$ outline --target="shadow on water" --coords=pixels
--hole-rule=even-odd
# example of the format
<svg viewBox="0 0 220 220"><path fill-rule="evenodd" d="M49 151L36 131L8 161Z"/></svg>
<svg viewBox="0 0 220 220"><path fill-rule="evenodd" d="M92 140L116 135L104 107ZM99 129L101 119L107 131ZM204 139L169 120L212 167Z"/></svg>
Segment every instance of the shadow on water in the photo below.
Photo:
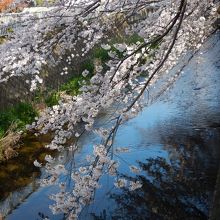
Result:
<svg viewBox="0 0 220 220"><path fill-rule="evenodd" d="M18 190L26 186L31 183L35 182L36 178L40 178L40 170L32 164L35 159L37 159L42 162L46 154L52 153L53 152L43 147L51 140L51 135L46 135L37 137L32 134L28 134L21 140L22 144L21 147L17 150L18 156L7 161L0 162L0 201L1 201L10 195L11 192ZM34 187L33 190L34 192Z"/></svg>
<svg viewBox="0 0 220 220"><path fill-rule="evenodd" d="M112 193L110 197L117 203L117 207L113 212L111 219L134 219L138 220L153 219L160 220L167 219L172 220L187 219L191 220L202 219L208 219L210 210L212 205L213 195L215 187L218 168L219 157L211 152L209 147L219 148L220 139L220 129L208 129L210 130L197 131L193 134L181 135L181 139L178 137L178 131L175 132L177 136L163 137L164 146L169 152L169 159L161 157L151 158L138 162L139 166L144 174L133 177L126 175L121 175L129 180L137 180L143 183L142 188L134 191L124 189L122 193ZM204 134L208 132L208 136Z"/></svg>

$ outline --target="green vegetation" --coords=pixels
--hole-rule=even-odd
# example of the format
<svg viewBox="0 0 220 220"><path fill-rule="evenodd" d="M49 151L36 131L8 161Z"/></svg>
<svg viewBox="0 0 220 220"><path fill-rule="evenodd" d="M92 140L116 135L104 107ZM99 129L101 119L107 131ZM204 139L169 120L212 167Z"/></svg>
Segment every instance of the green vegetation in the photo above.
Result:
<svg viewBox="0 0 220 220"><path fill-rule="evenodd" d="M14 32L14 30L10 27L11 28L7 28L7 34L4 36L0 36L0 44L2 44L6 42L9 38L8 35Z"/></svg>
<svg viewBox="0 0 220 220"><path fill-rule="evenodd" d="M13 28L12 27L8 27L10 28L7 28L7 33L9 33L9 34L14 32Z"/></svg>
<svg viewBox="0 0 220 220"><path fill-rule="evenodd" d="M51 4L55 2L55 0L51 0L47 1L43 0L36 0L36 6L44 6L45 3L47 3Z"/></svg>
<svg viewBox="0 0 220 220"><path fill-rule="evenodd" d="M94 63L93 61L95 60L91 59L88 59L86 60L80 64L79 71L76 75L77 78L77 75L81 75L82 71L83 72L86 68L92 75L95 69Z"/></svg>
<svg viewBox="0 0 220 220"><path fill-rule="evenodd" d="M49 96L45 98L45 102L48 107L51 107L58 104L59 99L60 101L60 96L59 92L53 91L52 91Z"/></svg>
<svg viewBox="0 0 220 220"><path fill-rule="evenodd" d="M125 36L127 37L121 36L121 37L119 36L113 39L108 43L111 45L112 45L116 43L123 43L130 44L134 44L138 42L139 42L143 43L144 41L144 39L137 34L135 33L129 36Z"/></svg>
<svg viewBox="0 0 220 220"><path fill-rule="evenodd" d="M133 44L139 42L143 43L144 41L145 40L136 33L134 33L134 34L125 39L125 42L128 44Z"/></svg>
<svg viewBox="0 0 220 220"><path fill-rule="evenodd" d="M104 49L100 47L98 47L94 49L93 53L93 57L97 59L98 59L103 63L109 60L108 51L107 51Z"/></svg>
<svg viewBox="0 0 220 220"><path fill-rule="evenodd" d="M65 91L68 95L70 95L74 96L79 94L79 90L81 86L81 82L85 79L87 79L80 75L76 76L73 78L68 82L62 85L60 89L61 91Z"/></svg>
<svg viewBox="0 0 220 220"><path fill-rule="evenodd" d="M36 5L39 6L43 6L44 2L44 0L36 0Z"/></svg>
<svg viewBox="0 0 220 220"><path fill-rule="evenodd" d="M63 84L59 89L59 91L56 91L54 90L50 92L48 97L45 98L45 102L48 107L52 107L53 105L57 105L61 97L61 93L64 92L68 95L75 96L79 94L80 92L79 90L81 86L82 81L84 80L88 82L91 76L84 77L80 75L76 75L66 83Z"/></svg>
<svg viewBox="0 0 220 220"><path fill-rule="evenodd" d="M32 105L28 103L20 103L12 107L5 111L0 112L0 137L1 139L13 123L14 125L15 123L16 130L19 130L24 129L25 125L31 123L37 115L37 113L34 109Z"/></svg>
<svg viewBox="0 0 220 220"><path fill-rule="evenodd" d="M2 36L0 38L0 44L2 44L6 41L6 37Z"/></svg>
<svg viewBox="0 0 220 220"><path fill-rule="evenodd" d="M3 128L1 126L0 128L0 138L4 136L5 132Z"/></svg>

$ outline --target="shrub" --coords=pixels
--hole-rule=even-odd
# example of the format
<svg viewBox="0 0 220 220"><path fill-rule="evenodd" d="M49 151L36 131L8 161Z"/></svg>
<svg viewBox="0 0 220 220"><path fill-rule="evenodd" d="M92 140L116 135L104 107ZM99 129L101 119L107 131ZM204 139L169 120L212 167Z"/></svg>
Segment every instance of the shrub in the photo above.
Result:
<svg viewBox="0 0 220 220"><path fill-rule="evenodd" d="M79 94L79 90L81 86L81 82L83 81L84 77L80 75L76 76L73 78L68 82L62 85L60 89L61 91L65 91L68 95L70 95L74 96Z"/></svg>
<svg viewBox="0 0 220 220"><path fill-rule="evenodd" d="M16 125L16 129L22 129L26 126L24 125L31 123L37 115L36 109L35 111L33 107L30 103L20 103L10 108L5 111L0 112L0 137L4 136L5 132L8 130L11 125L11 124L15 123Z"/></svg>
<svg viewBox="0 0 220 220"><path fill-rule="evenodd" d="M45 102L48 107L51 107L58 104L59 99L60 101L60 96L59 92L54 92L56 91L52 92L46 99L45 97Z"/></svg>

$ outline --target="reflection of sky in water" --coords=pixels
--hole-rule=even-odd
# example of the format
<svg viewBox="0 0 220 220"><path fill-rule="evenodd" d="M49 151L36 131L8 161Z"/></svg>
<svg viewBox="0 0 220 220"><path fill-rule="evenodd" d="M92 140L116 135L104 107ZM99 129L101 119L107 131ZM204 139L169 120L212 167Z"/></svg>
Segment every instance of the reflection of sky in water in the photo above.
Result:
<svg viewBox="0 0 220 220"><path fill-rule="evenodd" d="M149 144L151 143L145 144L147 138L140 133L140 129L146 129L149 127L153 127L155 124L163 122L163 120L169 118L171 114L167 105L160 103L161 104L156 104L150 107L145 110L135 118L120 127L117 134L114 146L113 152L113 158L120 163L119 169L119 173L131 176L136 176L130 172L129 166L132 165L138 166L137 161L144 161L148 158L164 157L169 163L168 152L162 148L164 147L159 143ZM95 200L94 204L91 205L83 210L83 212L80 217L80 219L90 219L89 213L93 213L100 214L105 208L109 213L114 212L114 208L116 208L116 204L109 197L110 193L120 191L113 186L113 182L116 177L110 177L106 174L100 181L102 188L98 189L96 193ZM127 152L116 153L115 148L118 147L128 147L130 150Z"/></svg>

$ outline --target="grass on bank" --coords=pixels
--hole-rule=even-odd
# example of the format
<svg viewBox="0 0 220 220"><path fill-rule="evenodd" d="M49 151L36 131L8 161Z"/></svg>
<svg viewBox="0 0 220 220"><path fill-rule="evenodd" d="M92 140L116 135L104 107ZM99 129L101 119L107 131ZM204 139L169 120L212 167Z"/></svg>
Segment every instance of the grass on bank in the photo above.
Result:
<svg viewBox="0 0 220 220"><path fill-rule="evenodd" d="M38 114L36 110L33 108L32 104L23 102L23 103L16 104L15 106L7 109L8 110L2 111L0 113L0 138L2 138L8 130L13 123L15 125L13 130L21 130L25 128L25 125L31 123Z"/></svg>
<svg viewBox="0 0 220 220"><path fill-rule="evenodd" d="M49 92L48 93L44 100L45 104L49 107L51 107L58 104L58 103L61 98L61 93L65 92L68 95L75 96L79 94L80 92L79 90L81 86L82 81L84 80L88 81L91 76L85 77L84 77L80 75L76 75L68 81L68 82L61 85L58 91L57 90L53 90Z"/></svg>
<svg viewBox="0 0 220 220"><path fill-rule="evenodd" d="M31 104L29 103L19 103L12 107L0 112L0 161L7 159L7 160L17 155L17 153L14 149L14 147L20 139L20 134L16 131L19 131L24 130L26 125L34 121L34 119L38 114Z"/></svg>

